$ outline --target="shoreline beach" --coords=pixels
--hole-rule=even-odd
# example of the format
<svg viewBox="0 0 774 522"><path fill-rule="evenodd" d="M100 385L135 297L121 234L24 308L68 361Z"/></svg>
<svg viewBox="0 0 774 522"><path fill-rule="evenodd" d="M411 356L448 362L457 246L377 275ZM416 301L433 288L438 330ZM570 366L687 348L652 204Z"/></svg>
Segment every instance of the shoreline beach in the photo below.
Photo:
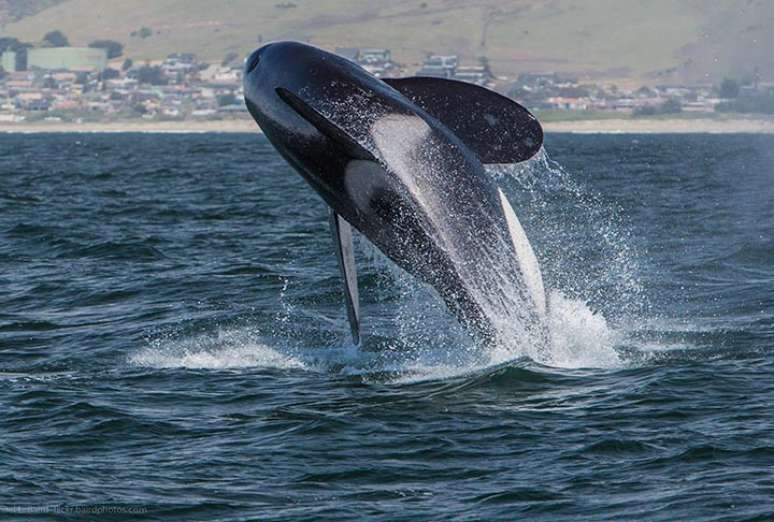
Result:
<svg viewBox="0 0 774 522"><path fill-rule="evenodd" d="M677 133L759 133L774 134L774 119L702 119L617 119L560 121L543 123L544 130L549 133L613 134L618 133L646 134ZM119 122L70 123L58 122L14 123L0 123L0 133L130 133L134 132L155 133L254 133L259 130L253 121L246 120L235 120L140 122L129 121Z"/></svg>

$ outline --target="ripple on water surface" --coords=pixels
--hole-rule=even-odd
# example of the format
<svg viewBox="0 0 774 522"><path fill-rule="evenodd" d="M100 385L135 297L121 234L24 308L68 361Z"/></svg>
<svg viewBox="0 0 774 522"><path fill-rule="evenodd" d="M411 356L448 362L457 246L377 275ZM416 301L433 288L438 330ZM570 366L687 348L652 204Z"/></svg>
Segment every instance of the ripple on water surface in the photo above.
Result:
<svg viewBox="0 0 774 522"><path fill-rule="evenodd" d="M1 510L24 521L16 507L106 505L126 512L139 507L150 517L192 520L275 519L481 519L662 520L766 520L774 518L773 360L774 320L772 137L748 136L548 136L546 155L525 166L492 169L491 175L508 195L539 257L549 293L548 344L542 347L503 343L485 350L473 344L434 294L399 271L365 243L357 244L365 334L362 348L351 346L323 204L262 138L249 135L5 135L0 194L0 427Z"/></svg>

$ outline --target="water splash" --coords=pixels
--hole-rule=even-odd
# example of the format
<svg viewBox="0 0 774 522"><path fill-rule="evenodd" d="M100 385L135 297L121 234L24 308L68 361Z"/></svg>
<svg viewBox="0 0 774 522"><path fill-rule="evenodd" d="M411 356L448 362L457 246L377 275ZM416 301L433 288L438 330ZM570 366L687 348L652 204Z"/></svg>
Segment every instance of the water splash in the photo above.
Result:
<svg viewBox="0 0 774 522"><path fill-rule="evenodd" d="M609 318L622 321L627 317L641 317L647 313L649 306L639 276L641 272L639 261L646 253L636 251L621 207L603 196L590 190L548 156L544 149L535 158L522 164L493 166L487 170L509 196L538 254L546 286L560 291L570 298L583 301Z"/></svg>
<svg viewBox="0 0 774 522"><path fill-rule="evenodd" d="M547 357L538 361L556 367L613 367L623 365L624 361L616 349L626 336L626 331L644 315L649 307L639 278L641 253L634 250L632 239L620 207L585 187L542 150L532 161L521 164L493 166L487 170L499 185L508 193L538 255L550 301L548 323L550 338Z"/></svg>
<svg viewBox="0 0 774 522"><path fill-rule="evenodd" d="M488 171L513 201L530 239L536 246L549 295L548 337L536 336L517 307L522 296L517 287L519 279L504 277L476 289L501 333L501 342L484 348L476 346L446 310L432 289L420 284L393 265L385 256L366 241L360 241L359 248L379 274L383 274L385 281L379 288L383 293L398 292L399 296L393 314L401 351L406 355L407 365L471 370L525 358L550 366L563 367L617 367L624 363L615 346L626 336L622 325L629 323L644 307L636 260L638 256L630 247L631 242L618 209L583 187L542 151L535 159L522 165L493 167ZM492 259L493 266L507 267L512 258L504 254L502 259ZM504 252L508 251L505 245L497 245Z"/></svg>
<svg viewBox="0 0 774 522"><path fill-rule="evenodd" d="M306 313L294 303L291 280L285 278L280 295L281 307L274 320L277 327L298 321L299 315L323 329L336 328L338 340L325 346L299 346L275 332L269 337L253 330L219 331L215 334L175 340L158 340L130 357L130 362L142 366L219 369L261 367L332 372L340 375L387 376L388 380L410 381L447 378L517 361L532 361L559 368L615 368L627 363L617 348L627 337L626 327L644 306L636 259L618 208L584 188L543 152L525 165L491 167L488 172L511 200L538 255L548 294L547 336L534 336L518 305L525 297L517 286L520 281L503 274L476 289L494 319L503 341L487 347L478 346L448 310L436 292L403 271L360 235L355 236L361 274L376 275L376 282L366 299L368 330L362 350L351 346L344 322ZM507 267L510 257L491 260L494 266ZM498 248L507 251L504 243L491 250L491 255L498 256Z"/></svg>
<svg viewBox="0 0 774 522"><path fill-rule="evenodd" d="M615 349L623 336L622 332L611 328L604 316L591 310L584 302L565 297L561 292L554 290L550 296L549 330L551 335L551 361L553 366L565 368L611 368L623 366L623 361Z"/></svg>

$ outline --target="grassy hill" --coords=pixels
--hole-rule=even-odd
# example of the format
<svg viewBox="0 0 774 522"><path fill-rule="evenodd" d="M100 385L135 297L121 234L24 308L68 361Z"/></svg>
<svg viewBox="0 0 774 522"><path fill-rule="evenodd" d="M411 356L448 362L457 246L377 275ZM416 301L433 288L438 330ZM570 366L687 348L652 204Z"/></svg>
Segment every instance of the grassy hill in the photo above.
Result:
<svg viewBox="0 0 774 522"><path fill-rule="evenodd" d="M686 81L706 83L719 81L723 76L757 75L774 80L774 2L767 0L648 0L441 0L219 0L61 0L50 5L39 1L43 10L5 24L2 34L30 41L39 40L48 30L61 29L75 46L104 38L116 39L126 45L125 55L137 60L162 58L172 52L191 52L215 62L232 50L244 55L263 42L278 39L300 39L328 48L340 46L390 47L398 61L414 65L428 52L457 53L469 61L487 55L496 73L510 75L526 71L562 71L597 77L649 82Z"/></svg>
<svg viewBox="0 0 774 522"><path fill-rule="evenodd" d="M28 16L33 15L64 0L0 0L0 26L16 21Z"/></svg>

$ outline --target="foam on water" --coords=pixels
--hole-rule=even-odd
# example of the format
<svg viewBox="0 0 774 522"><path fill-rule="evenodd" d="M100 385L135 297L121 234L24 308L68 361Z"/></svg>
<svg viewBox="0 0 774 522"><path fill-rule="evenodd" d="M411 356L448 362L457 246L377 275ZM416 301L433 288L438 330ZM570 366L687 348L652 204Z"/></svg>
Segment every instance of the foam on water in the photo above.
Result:
<svg viewBox="0 0 774 522"><path fill-rule="evenodd" d="M289 354L281 352L256 339L255 332L248 330L220 330L213 335L202 335L173 340L157 339L148 346L130 355L129 362L134 365L157 368L220 369L232 369L256 367L279 369L302 369L306 368L303 362Z"/></svg>
<svg viewBox="0 0 774 522"><path fill-rule="evenodd" d="M146 367L225 370L255 368L311 371L406 383L453 378L520 361L529 361L530 348L516 345L497 345L484 350L474 344L434 295L406 275L393 281L402 294L389 329L381 333L392 336L389 344L376 350L359 349L348 342L346 331L342 330L340 345L305 347L292 346L283 340L265 336L253 329L219 330L215 333L173 339L163 338L155 340L129 357L130 364ZM614 368L626 364L615 348L624 334L611 328L603 316L593 311L582 301L568 298L555 290L549 293L548 329L550 337L547 359L540 363L560 368Z"/></svg>
<svg viewBox="0 0 774 522"><path fill-rule="evenodd" d="M500 345L481 353L461 332L450 336L436 336L435 340L430 339L450 318L436 308L436 318L426 313L422 318L429 337L396 337L395 342L382 352L361 350L343 340L340 345L299 348L285 345L281 340L265 338L253 329L219 330L215 335L205 334L177 339L158 339L129 356L130 364L144 367L223 370L258 368L326 372L348 376L380 376L396 382L417 382L452 378L520 360L528 360L525 351L514 346ZM614 348L623 335L610 327L601 315L592 311L585 303L568 298L553 290L549 297L549 330L551 343L547 365L562 368L615 368L625 364ZM404 304L403 312L410 309L417 311L422 307L416 302Z"/></svg>

